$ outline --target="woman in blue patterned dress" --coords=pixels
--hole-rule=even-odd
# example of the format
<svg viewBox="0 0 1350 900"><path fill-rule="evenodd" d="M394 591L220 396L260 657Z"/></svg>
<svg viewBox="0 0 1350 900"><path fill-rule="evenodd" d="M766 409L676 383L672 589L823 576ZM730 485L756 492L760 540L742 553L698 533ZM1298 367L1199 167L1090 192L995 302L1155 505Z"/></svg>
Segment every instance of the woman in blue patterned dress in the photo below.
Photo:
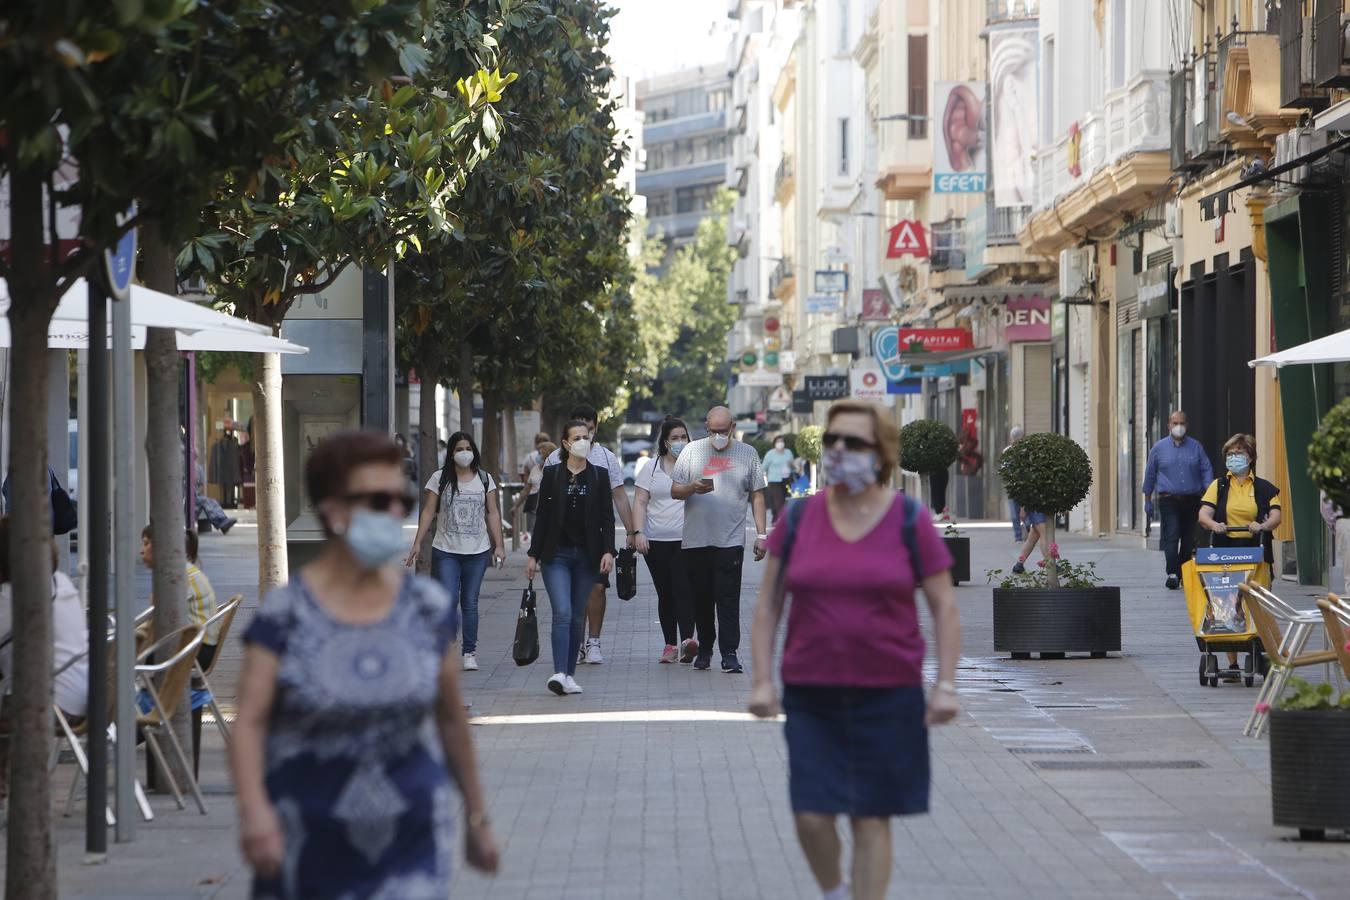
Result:
<svg viewBox="0 0 1350 900"><path fill-rule="evenodd" d="M321 555L286 584L268 594L248 629L230 756L240 814L242 851L255 872L253 897L280 900L328 898L444 899L449 893L453 824L453 778L464 801L466 858L471 867L495 872L497 857L458 684L459 663L452 646L457 624L454 610L441 587L397 567L404 546L402 526L414 503L402 475L402 452L382 434L354 432L331 437L316 447L306 466L306 486L328 537Z"/></svg>

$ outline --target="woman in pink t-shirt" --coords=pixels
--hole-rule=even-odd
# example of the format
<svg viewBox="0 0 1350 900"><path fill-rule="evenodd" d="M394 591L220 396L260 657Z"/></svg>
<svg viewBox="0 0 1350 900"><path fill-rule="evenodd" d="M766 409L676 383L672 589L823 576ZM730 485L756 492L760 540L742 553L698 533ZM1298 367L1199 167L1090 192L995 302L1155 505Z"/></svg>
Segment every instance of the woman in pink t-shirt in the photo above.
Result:
<svg viewBox="0 0 1350 900"><path fill-rule="evenodd" d="M836 817L850 816L855 846L852 874L854 898L883 898L891 871L890 817L927 812L929 788L928 726L949 721L959 711L954 680L959 651L959 620L950 574L951 558L923 506L888 487L899 458L899 430L876 406L845 400L831 406L822 440L822 468L828 489L804 501L774 526L752 633L754 683L749 708L757 717L775 716L779 705L771 671L774 637L789 594L791 598L782 667L792 803L799 840L826 900L845 898ZM934 616L939 677L926 699L921 675L925 649L914 598L921 586Z"/></svg>

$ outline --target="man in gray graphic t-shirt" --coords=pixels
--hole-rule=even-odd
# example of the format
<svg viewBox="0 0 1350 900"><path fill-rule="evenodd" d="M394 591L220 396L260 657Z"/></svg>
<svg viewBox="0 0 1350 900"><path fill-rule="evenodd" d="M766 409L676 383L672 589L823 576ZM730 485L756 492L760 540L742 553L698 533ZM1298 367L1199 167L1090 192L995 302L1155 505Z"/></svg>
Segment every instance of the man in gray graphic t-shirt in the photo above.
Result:
<svg viewBox="0 0 1350 900"><path fill-rule="evenodd" d="M754 552L756 561L763 559L766 548L765 479L760 459L753 447L734 439L730 410L721 406L709 410L706 420L709 437L690 443L680 454L672 474L672 497L686 503L682 546L695 613L700 651L693 665L698 669L710 669L713 641L720 636L721 668L726 674L743 672L737 656L740 636L739 607L748 504L752 507L756 530Z"/></svg>

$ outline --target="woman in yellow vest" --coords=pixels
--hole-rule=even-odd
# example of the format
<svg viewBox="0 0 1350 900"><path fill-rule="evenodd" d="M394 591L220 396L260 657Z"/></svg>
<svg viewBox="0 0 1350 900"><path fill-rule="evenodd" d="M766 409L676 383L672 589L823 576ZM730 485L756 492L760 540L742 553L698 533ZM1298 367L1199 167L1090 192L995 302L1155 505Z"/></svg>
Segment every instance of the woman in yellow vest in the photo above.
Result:
<svg viewBox="0 0 1350 900"><path fill-rule="evenodd" d="M1280 490L1274 484L1252 474L1257 457L1255 441L1252 436L1240 433L1234 435L1224 444L1223 451L1227 473L1209 485L1201 500L1199 523L1213 534L1213 546L1230 547L1263 547L1266 564L1273 564L1272 535L1281 522ZM1237 654L1229 651L1229 669L1238 670Z"/></svg>

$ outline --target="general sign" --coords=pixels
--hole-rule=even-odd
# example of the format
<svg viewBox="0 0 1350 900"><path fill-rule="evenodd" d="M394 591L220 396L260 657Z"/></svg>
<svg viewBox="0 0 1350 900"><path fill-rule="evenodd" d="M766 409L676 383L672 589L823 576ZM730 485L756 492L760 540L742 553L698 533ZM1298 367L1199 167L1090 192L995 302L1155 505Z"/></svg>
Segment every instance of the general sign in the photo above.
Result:
<svg viewBox="0 0 1350 900"><path fill-rule="evenodd" d="M888 396L887 381L879 369L873 366L854 368L850 370L850 388L852 397L860 400L883 403L888 403Z"/></svg>

